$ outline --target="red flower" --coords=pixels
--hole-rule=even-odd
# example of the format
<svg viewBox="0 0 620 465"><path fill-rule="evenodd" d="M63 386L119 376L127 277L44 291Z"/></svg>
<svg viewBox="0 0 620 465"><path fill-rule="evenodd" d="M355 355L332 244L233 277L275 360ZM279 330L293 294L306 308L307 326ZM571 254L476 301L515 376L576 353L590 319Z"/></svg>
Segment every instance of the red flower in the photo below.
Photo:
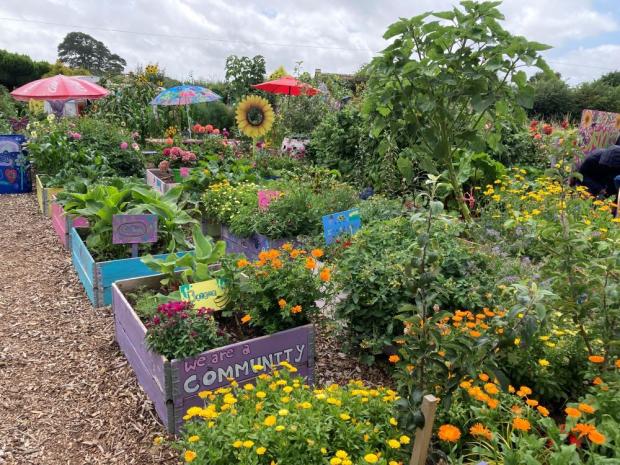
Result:
<svg viewBox="0 0 620 465"><path fill-rule="evenodd" d="M537 133L534 135L534 139L539 140L542 138L541 134Z"/></svg>
<svg viewBox="0 0 620 465"><path fill-rule="evenodd" d="M210 124L209 124L205 126L207 133L209 133L213 132L214 127Z"/></svg>
<svg viewBox="0 0 620 465"><path fill-rule="evenodd" d="M569 121L567 120L563 120L561 124L561 125L563 129L567 129L569 126Z"/></svg>
<svg viewBox="0 0 620 465"><path fill-rule="evenodd" d="M547 135L551 135L553 131L553 129L552 125L548 124L544 124L543 127L543 133Z"/></svg>

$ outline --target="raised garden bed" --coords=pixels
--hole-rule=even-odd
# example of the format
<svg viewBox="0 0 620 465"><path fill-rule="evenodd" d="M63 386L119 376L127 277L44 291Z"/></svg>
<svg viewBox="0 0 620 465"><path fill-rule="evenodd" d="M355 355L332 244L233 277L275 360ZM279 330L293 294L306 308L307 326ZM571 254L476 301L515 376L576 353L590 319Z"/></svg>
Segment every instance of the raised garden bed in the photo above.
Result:
<svg viewBox="0 0 620 465"><path fill-rule="evenodd" d="M141 261L141 257L129 258L97 262L95 261L75 227L70 230L69 241L73 265L93 306L98 307L112 304L112 284L118 280L154 275L154 272ZM161 254L154 257L164 258L170 254ZM188 252L178 252L179 256Z"/></svg>
<svg viewBox="0 0 620 465"><path fill-rule="evenodd" d="M125 296L139 289L159 289L161 275L116 281L112 286L112 293L116 340L133 369L140 384L154 405L160 419L170 433L179 433L187 409L193 406L202 406L204 402L197 394L204 390L212 390L230 385L228 378L234 378L240 384L252 382L262 371L256 372L252 366L260 364L267 370L285 360L297 367L300 375L307 378L308 383L312 383L314 378L314 328L311 324L209 350L192 357L170 360L146 348L146 328Z"/></svg>
<svg viewBox="0 0 620 465"><path fill-rule="evenodd" d="M225 241L227 245L227 253L243 253L250 260L257 260L260 252L266 250L279 248L283 245L288 242L298 245L297 241L290 239L271 239L261 234L255 233L247 238L240 237L232 233L226 225L221 225L221 239Z"/></svg>
<svg viewBox="0 0 620 465"><path fill-rule="evenodd" d="M204 217L201 217L201 223L202 233L207 235L215 239L219 239L222 234L222 227L221 223L212 220Z"/></svg>
<svg viewBox="0 0 620 465"><path fill-rule="evenodd" d="M63 191L63 188L55 187L44 187L44 182L47 175L41 174L37 174L35 178L36 180L36 191L39 208L40 212L47 217L51 217L51 204L54 196L58 193Z"/></svg>
<svg viewBox="0 0 620 465"><path fill-rule="evenodd" d="M179 169L171 169L169 175L167 176L158 169L146 169L146 183L154 189L162 194L164 194L171 189L179 185L182 179Z"/></svg>
<svg viewBox="0 0 620 465"><path fill-rule="evenodd" d="M89 226L88 219L81 217L75 217L65 213L62 206L54 201L51 202L51 215L52 225L60 241L65 248L69 248L70 240L70 234L71 228L83 228Z"/></svg>

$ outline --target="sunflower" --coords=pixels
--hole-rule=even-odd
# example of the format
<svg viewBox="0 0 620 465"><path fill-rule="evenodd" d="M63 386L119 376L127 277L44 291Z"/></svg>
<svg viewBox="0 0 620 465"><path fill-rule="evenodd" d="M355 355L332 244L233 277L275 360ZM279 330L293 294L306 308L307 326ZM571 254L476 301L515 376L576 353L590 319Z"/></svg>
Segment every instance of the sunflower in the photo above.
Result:
<svg viewBox="0 0 620 465"><path fill-rule="evenodd" d="M587 128L591 126L593 119L593 114L591 110L586 110L583 115L582 118L582 126Z"/></svg>
<svg viewBox="0 0 620 465"><path fill-rule="evenodd" d="M620 114L616 116L615 127L618 130L620 130Z"/></svg>
<svg viewBox="0 0 620 465"><path fill-rule="evenodd" d="M236 111L236 122L241 132L247 136L255 139L264 135L271 129L275 117L273 109L269 103L265 98L255 95L247 95L238 105Z"/></svg>

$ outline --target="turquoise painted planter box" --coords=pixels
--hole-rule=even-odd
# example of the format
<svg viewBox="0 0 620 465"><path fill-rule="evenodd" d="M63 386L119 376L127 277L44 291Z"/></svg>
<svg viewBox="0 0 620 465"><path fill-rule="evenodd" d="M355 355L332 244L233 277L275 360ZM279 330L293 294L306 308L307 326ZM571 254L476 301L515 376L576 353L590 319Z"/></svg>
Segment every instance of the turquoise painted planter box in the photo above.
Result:
<svg viewBox="0 0 620 465"><path fill-rule="evenodd" d="M112 285L115 281L153 275L157 274L140 261L142 257L130 258L96 262L87 248L76 228L72 228L70 234L70 246L73 266L94 308L112 304ZM165 258L169 253L155 256L159 258ZM180 256L189 252L180 252L176 254Z"/></svg>

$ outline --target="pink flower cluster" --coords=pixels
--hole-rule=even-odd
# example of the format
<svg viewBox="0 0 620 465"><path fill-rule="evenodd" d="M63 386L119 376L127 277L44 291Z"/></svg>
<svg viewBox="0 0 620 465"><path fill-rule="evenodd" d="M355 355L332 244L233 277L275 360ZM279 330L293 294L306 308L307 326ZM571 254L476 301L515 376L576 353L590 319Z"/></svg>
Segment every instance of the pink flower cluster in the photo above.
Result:
<svg viewBox="0 0 620 465"><path fill-rule="evenodd" d="M167 321L171 324L175 324L169 320L182 319L186 319L190 317L189 311L193 308L193 304L188 301L172 301L164 304L160 304L157 309L157 313L151 320L152 325L156 326L161 325L163 321ZM202 316L206 317L210 315L214 312L214 309L200 308L196 313L197 316Z"/></svg>
<svg viewBox="0 0 620 465"><path fill-rule="evenodd" d="M75 140L80 140L82 136L81 135L80 133L76 132L75 132L70 131L66 134L70 137Z"/></svg>
<svg viewBox="0 0 620 465"><path fill-rule="evenodd" d="M179 160L185 162L195 162L197 158L195 154L190 151L186 151L178 147L170 147L163 150L163 156L168 158L172 161L176 161Z"/></svg>

